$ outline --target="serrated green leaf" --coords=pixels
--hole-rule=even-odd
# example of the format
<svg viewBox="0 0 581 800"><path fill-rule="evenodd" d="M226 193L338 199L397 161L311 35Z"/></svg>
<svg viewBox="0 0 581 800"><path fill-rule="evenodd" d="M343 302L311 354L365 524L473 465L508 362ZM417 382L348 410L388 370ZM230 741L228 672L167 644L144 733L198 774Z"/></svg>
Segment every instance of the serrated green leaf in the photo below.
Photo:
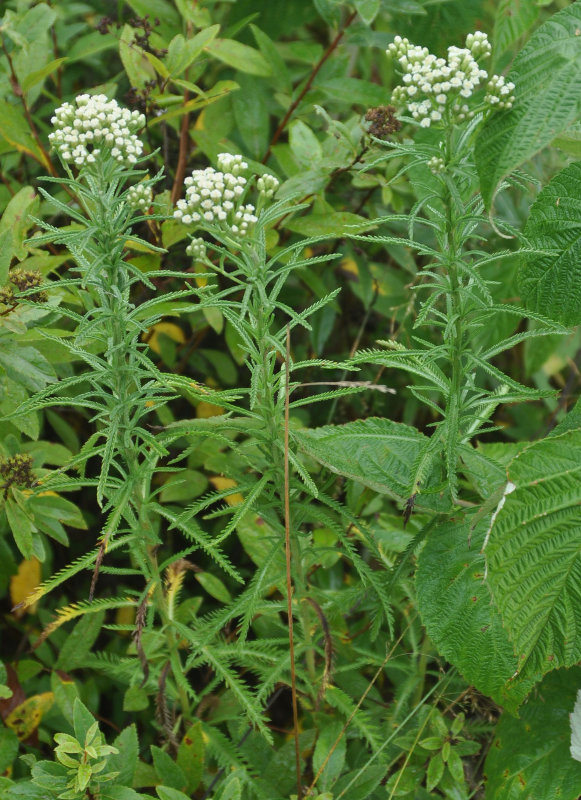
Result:
<svg viewBox="0 0 581 800"><path fill-rule="evenodd" d="M500 0L497 5L495 15L494 31L492 42L494 50L493 63L496 64L501 56L516 42L530 30L538 18L539 10L530 0Z"/></svg>
<svg viewBox="0 0 581 800"><path fill-rule="evenodd" d="M497 727L495 739L490 747L485 764L486 786L486 796L498 800L526 800L536 798L544 800L577 800L581 783L581 764L570 757L569 749L570 732L568 714L574 703L577 688L581 683L581 669L577 667L569 670L560 670L547 676L536 693L521 710L519 720L504 713Z"/></svg>
<svg viewBox="0 0 581 800"><path fill-rule="evenodd" d="M488 582L508 633L515 646L521 675L539 676L553 669L574 664L581 659L581 637L577 634L581 627L581 430L570 430L565 433L534 442L522 451L508 466L507 473L512 492L506 492L493 519L485 552L488 569Z"/></svg>
<svg viewBox="0 0 581 800"><path fill-rule="evenodd" d="M550 255L523 255L518 276L519 286L524 303L529 307L567 325L580 324L581 317L581 162L574 162L558 173L541 192L532 207L525 229L528 249L552 251Z"/></svg>
<svg viewBox="0 0 581 800"><path fill-rule="evenodd" d="M187 791L191 794L196 790L203 776L205 745L201 724L200 722L196 722L187 730L179 746L176 761L186 777L187 781Z"/></svg>
<svg viewBox="0 0 581 800"><path fill-rule="evenodd" d="M516 85L513 109L495 113L487 120L479 134L476 144L476 162L481 182L481 190L486 206L490 207L500 184L505 177L551 142L557 135L567 129L579 116L581 109L581 4L573 3L547 20L534 34L515 60L508 77Z"/></svg>
<svg viewBox="0 0 581 800"><path fill-rule="evenodd" d="M413 467L418 455L428 439L414 428L383 418L370 418L341 425L293 431L293 436L305 452L332 471L353 479L377 491L403 501L408 499ZM428 475L416 500L416 508L442 511L450 508L450 496L442 485L442 474L437 469Z"/></svg>
<svg viewBox="0 0 581 800"><path fill-rule="evenodd" d="M484 558L480 551L488 525L488 519L482 522L471 532L471 517L461 522L444 524L432 530L419 556L416 583L420 613L428 634L442 655L459 669L466 679L484 694L491 696L500 704L514 712L522 702L531 686L510 681L517 667L517 661L498 612L492 604L489 589L484 580Z"/></svg>
<svg viewBox="0 0 581 800"><path fill-rule="evenodd" d="M324 791L330 788L342 772L345 760L346 750L346 739L344 734L328 759L327 758L343 727L342 721L336 720L325 724L320 731L313 755L313 770L316 775L326 760L326 763L319 780L319 786Z"/></svg>

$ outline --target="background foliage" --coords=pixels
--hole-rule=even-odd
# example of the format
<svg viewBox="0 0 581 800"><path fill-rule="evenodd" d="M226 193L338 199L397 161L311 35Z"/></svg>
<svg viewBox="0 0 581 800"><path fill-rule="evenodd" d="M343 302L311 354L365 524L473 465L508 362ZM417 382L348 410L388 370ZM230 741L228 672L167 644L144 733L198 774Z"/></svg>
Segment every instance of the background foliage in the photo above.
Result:
<svg viewBox="0 0 581 800"><path fill-rule="evenodd" d="M225 291L225 283L184 254L185 230L170 216L187 171L215 163L219 152L241 153L258 174L269 170L282 182L277 198L289 204L264 234L272 269L289 270L280 303L309 324L293 324L290 351L301 382L293 386L290 414L298 552L295 565L300 770L322 799L404 797L576 798L581 791L581 766L569 754L569 720L579 683L581 604L579 538L580 411L574 408L579 382L579 207L581 3L520 0L285 0L146 0L92 2L7 0L0 21L0 428L0 596L2 601L0 687L0 797L70 797L259 798L278 800L296 794L281 495L248 416L226 426L224 411L241 409L253 390L245 360L249 341L224 308L183 292L185 274L197 290ZM171 402L152 406L146 429L168 448L153 479L155 545L169 620L148 610L141 563L123 538L99 551L109 512L96 502L99 460L85 455L96 424L81 401L89 359L104 352L98 336L85 335L83 354L76 348L76 324L91 295L70 277L73 260L61 241L42 236L50 225L78 237L69 187L62 179L49 186L58 206L39 190L43 176L63 176L47 138L55 107L90 89L145 112L149 177L162 169L156 214L136 221L124 258L140 279L132 289L143 349L172 389ZM438 419L432 404L422 402L425 374L403 372L398 355L377 355L377 340L413 347L420 302L417 291L436 241L429 227L408 227L434 191L434 177L423 163L405 169L404 151L387 160L379 139L407 142L413 129L376 131L367 110L388 104L397 77L384 51L397 33L440 54L476 29L490 33L493 66L517 84L515 107L486 121L476 140L471 192L479 175L484 208L467 251L484 257L480 272L496 308L512 308L472 334L474 351L491 354L492 368L482 377L492 392L503 376L532 401L494 406L490 428L453 457L457 488L440 462L427 473L415 498L414 470ZM280 412L284 398L284 307L273 311L272 392ZM59 380L59 401L46 407L28 399L53 390ZM83 762L74 788L65 788L73 755ZM23 284L17 270L40 273L44 284ZM414 134L418 146L436 147L430 130ZM114 776L93 789L96 774ZM435 325L421 336L437 341ZM94 563L103 558L96 587Z"/></svg>

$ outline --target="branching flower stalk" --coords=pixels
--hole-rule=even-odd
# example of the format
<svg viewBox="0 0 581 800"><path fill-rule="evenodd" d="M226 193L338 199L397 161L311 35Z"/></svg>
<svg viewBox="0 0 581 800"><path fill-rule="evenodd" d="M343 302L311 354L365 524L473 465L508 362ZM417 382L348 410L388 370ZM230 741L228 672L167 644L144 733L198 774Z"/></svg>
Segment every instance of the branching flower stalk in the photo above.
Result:
<svg viewBox="0 0 581 800"><path fill-rule="evenodd" d="M60 312L78 326L73 340L57 340L87 365L90 371L63 380L33 397L20 411L58 404L82 407L92 412L96 430L69 467L81 471L81 478L67 478L58 472L44 479L42 488L93 485L105 519L99 547L94 555L93 594L103 557L112 543L128 547L134 564L138 565L147 584L141 599L149 596L161 619L182 714L188 718L190 704L175 632L172 627L156 551L161 542L152 505L152 480L159 458L168 454L166 446L143 424L149 414L176 393L146 355L141 336L160 319L155 296L137 308L131 300L134 289L139 282L154 290L150 277L172 275L167 271L151 273L147 279L127 258L127 248L135 245L160 250L132 235L132 226L151 217L145 213L153 203L153 187L162 175L150 179L141 167L143 146L137 134L146 121L140 113L128 111L103 95L80 95L73 104L64 103L52 118L54 129L49 138L69 177L63 181L78 200L79 209L70 208L41 190L46 199L75 222L75 230L60 230L39 222L48 233L35 237L35 243L51 242L64 245L73 256L80 276L62 282L75 291L85 311L84 316L63 308ZM75 563L37 590L27 602L31 603L80 569ZM86 462L96 456L100 462L99 476L95 479L85 477ZM80 385L84 391L72 401L67 400L66 389ZM54 629L69 617L65 608L50 628ZM188 289L173 293L173 299L190 295Z"/></svg>
<svg viewBox="0 0 581 800"><path fill-rule="evenodd" d="M421 494L448 493L452 503L458 499L458 470L470 473L474 466L474 451L469 442L477 435L497 429L488 421L499 403L537 399L549 394L530 389L500 371L491 362L495 356L531 336L539 336L566 330L538 315L534 317L540 324L535 330L519 333L492 345L484 345L483 329L501 314L532 316L515 305L500 305L493 300L493 282L482 276L482 267L511 257L511 250L490 254L478 249L475 240L483 236L487 221L478 188L473 152L475 139L487 115L497 110L510 111L515 86L498 75L489 76L480 62L489 56L491 49L485 33L468 34L464 48L449 47L447 60L430 54L427 48L410 44L408 40L397 36L388 51L402 71L402 83L394 90L391 101L412 116L398 115L402 123L428 130L415 143L375 140L390 151L375 162L400 157L405 163L396 178L414 168L421 183L420 197L408 217L391 216L379 221L393 224L408 223L408 240L393 236L355 237L390 244L407 244L429 262L418 273L414 289L425 293L413 328L427 327L441 329L441 341L435 344L433 335L424 338L414 335L414 350L394 341L381 342L389 351L357 354L353 363L374 362L402 368L421 380L409 387L413 394L438 416L433 432L417 457L408 489L409 509ZM517 233L507 224L496 219L496 229L512 237ZM441 481L433 480L440 460L446 465ZM424 226L421 240L414 236L415 227Z"/></svg>
<svg viewBox="0 0 581 800"><path fill-rule="evenodd" d="M238 643L243 646L252 620L263 602L265 569L285 547L285 521L288 521L293 587L293 614L299 622L301 635L296 640L297 656L305 659L308 681L302 687L302 695L316 700L317 666L315 656L317 651L311 630L315 624L307 597L309 589L304 569L305 555L301 532L310 524L326 525L334 530L364 582L379 598L389 619L389 606L380 577L367 565L344 530L359 523L346 509L316 486L303 465L291 435L285 448L285 400L301 384L292 379L307 367L340 368L345 365L314 359L303 363L290 360L287 376L287 332L298 326L309 328L308 318L337 294L331 293L303 311L295 311L284 302L283 291L290 273L300 268L337 257L333 253L307 259L303 251L312 241L303 241L280 248L266 246L278 219L303 207L288 199L274 200L278 182L273 175L252 176L242 157L219 154L216 169L195 170L186 182L185 199L178 201L174 216L186 225L193 236L186 251L208 271L208 285L199 291L201 303L218 310L238 334L245 351L250 378L248 389L239 391L246 400L235 405L229 400L213 397L212 402L222 406L226 413L219 417L178 422L168 428L168 435L193 437L213 436L230 445L233 434L237 437L236 456L247 463L245 470L233 465L228 477L237 483L228 493L241 493L243 502L207 513L207 517L232 516L215 541L220 542L252 511L257 512L274 534L269 556L252 581L230 606L199 624L196 632L189 634L193 647L187 666L198 663L200 650L230 621L239 618ZM196 501L173 523L179 527L227 496L222 492ZM289 674L288 652L278 668L264 680L258 697L266 699L274 684ZM361 384L323 393L308 399L309 403L366 389ZM290 409L305 404L306 399L289 400ZM289 459L288 489L285 485L285 458ZM376 545L370 539L368 549L379 557ZM254 190L259 196L255 203L247 202ZM284 509L288 501L290 520L285 519ZM193 235L205 230L207 239ZM382 618L378 614L377 631Z"/></svg>

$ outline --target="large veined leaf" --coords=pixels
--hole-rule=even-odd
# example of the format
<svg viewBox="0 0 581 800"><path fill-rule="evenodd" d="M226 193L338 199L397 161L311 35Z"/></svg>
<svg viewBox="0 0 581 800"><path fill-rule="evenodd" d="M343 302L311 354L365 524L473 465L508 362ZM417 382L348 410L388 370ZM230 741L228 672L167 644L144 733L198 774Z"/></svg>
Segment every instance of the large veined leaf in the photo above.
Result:
<svg viewBox="0 0 581 800"><path fill-rule="evenodd" d="M581 430L575 429L533 443L522 451L507 467L508 484L489 530L489 539L485 552L488 568L488 579L492 594L517 653L520 676L531 676L564 666L573 666L581 657Z"/></svg>
<svg viewBox="0 0 581 800"><path fill-rule="evenodd" d="M387 494L401 501L407 500L413 487L418 461L430 440L412 427L383 418L369 418L341 425L295 431L293 435L305 452L332 471L353 479L376 491ZM444 483L443 464L437 459L433 459L431 471L425 476L415 503L415 508L439 511L447 511L451 504L449 492Z"/></svg>
<svg viewBox="0 0 581 800"><path fill-rule="evenodd" d="M486 798L497 800L577 800L581 785L581 764L572 758L569 752L569 714L574 705L577 688L581 683L581 669L577 667L569 670L560 670L546 677L533 698L522 708L519 720L504 713L496 729L496 736L490 748L485 765L486 787Z"/></svg>
<svg viewBox="0 0 581 800"><path fill-rule="evenodd" d="M529 0L500 0L496 6L493 42L494 50L493 63L495 67L500 57L534 25L538 18L540 8Z"/></svg>
<svg viewBox="0 0 581 800"><path fill-rule="evenodd" d="M501 181L516 168L536 154L559 134L565 130L580 116L581 104L581 3L575 3L553 16L537 30L515 60L509 76L515 84L515 102L511 110L492 114L483 127L476 142L476 162L480 176L482 193L485 203L489 208Z"/></svg>
<svg viewBox="0 0 581 800"><path fill-rule="evenodd" d="M575 162L563 169L541 192L531 209L524 233L531 250L552 250L551 254L539 256L525 255L519 273L519 286L524 303L529 307L565 324L581 324L581 162Z"/></svg>
<svg viewBox="0 0 581 800"><path fill-rule="evenodd" d="M431 531L419 557L416 583L420 613L428 634L440 653L460 670L463 676L481 692L490 697L513 713L522 702L532 686L531 682L511 681L517 667L517 660L499 614L492 602L489 589L484 579L484 557L480 552L490 517L479 523L471 533L472 516L464 520L445 523Z"/></svg>

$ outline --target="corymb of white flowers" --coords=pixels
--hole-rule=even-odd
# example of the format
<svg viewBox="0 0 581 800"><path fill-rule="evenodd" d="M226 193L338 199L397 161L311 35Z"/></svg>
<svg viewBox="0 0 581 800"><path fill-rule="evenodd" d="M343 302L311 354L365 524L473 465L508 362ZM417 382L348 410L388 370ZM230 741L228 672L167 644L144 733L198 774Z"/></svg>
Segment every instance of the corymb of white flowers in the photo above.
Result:
<svg viewBox="0 0 581 800"><path fill-rule="evenodd" d="M485 33L478 31L467 36L464 48L449 46L447 59L437 57L429 52L427 48L411 44L407 38L396 36L386 52L396 58L403 71L402 85L396 87L392 94L392 103L405 106L422 127L459 122L472 118L478 109L470 101L474 93L485 84L486 88L485 103L492 107L507 109L512 107L514 83L505 81L503 76L493 75L489 78L488 72L479 65L478 60L489 57L491 46Z"/></svg>
<svg viewBox="0 0 581 800"><path fill-rule="evenodd" d="M240 155L222 153L217 156L218 171L211 167L195 170L184 181L186 187L185 198L177 201L174 218L189 226L198 227L207 227L218 226L239 237L245 236L258 219L256 206L242 202L247 189L248 179L242 174L248 171L248 165ZM280 184L273 175L263 175L256 181L260 199L271 198Z"/></svg>
<svg viewBox="0 0 581 800"><path fill-rule="evenodd" d="M143 144L136 134L145 124L144 114L120 106L115 100L110 100L103 94L91 95L83 94L76 97L74 103L66 102L57 109L51 121L55 129L49 135L49 140L64 161L75 165L80 168L95 163L98 155L108 153L118 162L125 165L135 164L143 151Z"/></svg>

